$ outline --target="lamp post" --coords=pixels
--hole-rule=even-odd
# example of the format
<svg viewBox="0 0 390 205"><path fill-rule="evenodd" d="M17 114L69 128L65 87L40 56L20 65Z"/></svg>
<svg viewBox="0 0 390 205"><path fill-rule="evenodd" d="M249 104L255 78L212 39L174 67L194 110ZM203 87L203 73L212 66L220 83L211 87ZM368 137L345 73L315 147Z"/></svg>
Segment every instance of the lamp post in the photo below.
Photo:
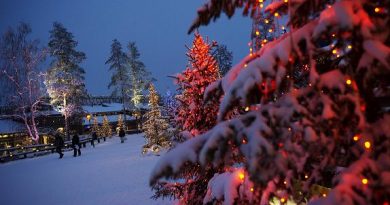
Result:
<svg viewBox="0 0 390 205"><path fill-rule="evenodd" d="M88 119L89 125L89 129L91 126L90 119L91 121L91 116L92 115L88 114L86 116L87 121Z"/></svg>

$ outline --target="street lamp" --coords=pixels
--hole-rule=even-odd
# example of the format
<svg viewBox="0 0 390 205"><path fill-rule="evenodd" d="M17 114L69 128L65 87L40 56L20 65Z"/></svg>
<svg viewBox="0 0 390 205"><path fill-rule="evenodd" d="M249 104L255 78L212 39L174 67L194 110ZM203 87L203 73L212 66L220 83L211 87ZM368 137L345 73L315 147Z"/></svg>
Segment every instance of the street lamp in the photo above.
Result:
<svg viewBox="0 0 390 205"><path fill-rule="evenodd" d="M90 119L91 121L91 116L92 115L88 114L86 115L86 119L87 119L89 123L89 128L91 126Z"/></svg>

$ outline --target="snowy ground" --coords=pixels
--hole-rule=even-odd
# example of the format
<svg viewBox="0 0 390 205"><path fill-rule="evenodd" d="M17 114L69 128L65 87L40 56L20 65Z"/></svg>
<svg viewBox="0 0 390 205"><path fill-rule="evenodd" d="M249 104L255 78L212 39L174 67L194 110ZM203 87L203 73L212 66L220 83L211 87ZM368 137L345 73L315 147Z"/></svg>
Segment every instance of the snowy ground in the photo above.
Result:
<svg viewBox="0 0 390 205"><path fill-rule="evenodd" d="M148 181L151 170L159 158L155 156L149 156L145 157L141 156L141 147L145 141L141 134L127 136L128 140L121 144L119 138L115 137L103 143L97 144L94 149L88 145L87 148L83 148L81 157L72 157L73 152L66 152L63 159L58 159L58 154L51 154L46 156L0 164L0 204L30 205L35 204L43 205L48 204L65 205L86 204L103 205L109 204L111 205L138 204L142 205L153 204L171 204L166 201L155 201L149 198L152 194L148 185Z"/></svg>

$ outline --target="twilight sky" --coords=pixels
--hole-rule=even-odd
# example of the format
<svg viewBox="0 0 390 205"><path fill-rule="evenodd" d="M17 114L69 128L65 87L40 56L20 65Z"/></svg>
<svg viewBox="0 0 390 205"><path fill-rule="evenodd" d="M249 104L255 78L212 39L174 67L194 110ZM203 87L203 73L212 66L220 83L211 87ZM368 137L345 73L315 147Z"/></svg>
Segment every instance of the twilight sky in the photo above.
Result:
<svg viewBox="0 0 390 205"><path fill-rule="evenodd" d="M40 40L43 46L47 44L53 21L61 22L75 37L79 44L77 49L86 53L87 59L82 65L86 72L86 85L89 92L95 95L106 95L110 93L107 87L111 76L108 72L108 66L104 64L109 55L111 42L115 37L121 42L124 49L129 41L135 41L141 54L141 59L157 80L157 86L160 92L175 88L172 81L168 76L182 71L186 67L185 45L190 45L194 35L187 35L187 31L195 17L197 9L205 2L201 0L176 0L154 1L113 0L0 0L0 31L2 35L9 26L15 27L21 20L31 25L33 32L31 36ZM249 18L241 17L241 13L237 13L230 21L224 16L206 27L201 27L199 30L202 35L225 45L232 51L234 56L233 63L236 63L248 53L247 44L251 27L251 22Z"/></svg>

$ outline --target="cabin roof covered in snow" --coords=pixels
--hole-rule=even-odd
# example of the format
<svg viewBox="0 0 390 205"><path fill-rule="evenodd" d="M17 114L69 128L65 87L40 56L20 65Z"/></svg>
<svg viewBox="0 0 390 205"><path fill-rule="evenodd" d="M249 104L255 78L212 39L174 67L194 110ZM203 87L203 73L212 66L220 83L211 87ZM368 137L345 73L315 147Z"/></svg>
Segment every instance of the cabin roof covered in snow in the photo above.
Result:
<svg viewBox="0 0 390 205"><path fill-rule="evenodd" d="M123 109L122 104L116 103L112 103L110 104L94 105L82 106L84 111L88 113L106 112L121 111Z"/></svg>
<svg viewBox="0 0 390 205"><path fill-rule="evenodd" d="M8 133L23 132L25 129L22 123L17 122L11 119L0 119L0 133Z"/></svg>

